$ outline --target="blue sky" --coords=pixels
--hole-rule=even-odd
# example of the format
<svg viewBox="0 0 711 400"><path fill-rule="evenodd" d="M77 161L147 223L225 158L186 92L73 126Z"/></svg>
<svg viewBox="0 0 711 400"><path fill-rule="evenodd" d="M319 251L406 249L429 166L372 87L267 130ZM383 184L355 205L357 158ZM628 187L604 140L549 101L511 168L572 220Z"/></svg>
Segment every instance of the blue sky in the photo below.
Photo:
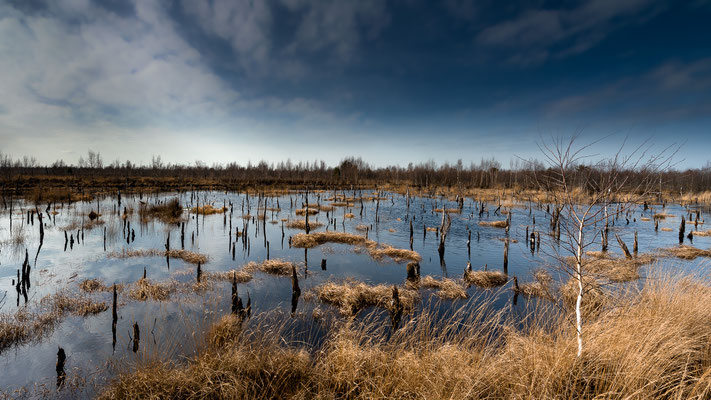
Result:
<svg viewBox="0 0 711 400"><path fill-rule="evenodd" d="M540 157L536 142L548 136L581 132L582 141L610 137L594 150L606 156L626 138L634 144L649 139L660 148L675 142L682 146L677 159L679 167L701 167L710 159L711 137L711 1L598 0L587 2L513 2L446 0L438 2L415 0L306 1L302 0L232 1L73 0L59 1L20 0L0 3L0 151L15 156L32 155L45 164L61 158L72 164L90 148L101 153L106 163L116 159L146 162L156 153L168 162L235 162L323 160L332 165L347 155L359 156L377 166L430 160L476 162L495 156L506 168L513 157Z"/></svg>

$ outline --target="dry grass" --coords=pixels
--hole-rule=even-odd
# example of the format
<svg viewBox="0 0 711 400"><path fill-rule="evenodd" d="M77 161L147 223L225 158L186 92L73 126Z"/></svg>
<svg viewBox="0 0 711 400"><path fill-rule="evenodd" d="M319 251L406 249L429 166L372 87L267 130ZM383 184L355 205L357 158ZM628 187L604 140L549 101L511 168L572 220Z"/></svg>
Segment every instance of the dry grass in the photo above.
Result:
<svg viewBox="0 0 711 400"><path fill-rule="evenodd" d="M553 300L552 282L552 278L548 272L542 269L539 269L533 272L534 280L535 281L523 283L518 286L513 288L515 292L528 297L537 297L550 300Z"/></svg>
<svg viewBox="0 0 711 400"><path fill-rule="evenodd" d="M294 263L289 261L278 259L272 259L270 260L266 260L260 263L252 261L243 267L242 270L245 273L253 273L256 271L260 271L271 274L276 275L282 275L284 276L292 274L292 266L296 267L297 265Z"/></svg>
<svg viewBox="0 0 711 400"><path fill-rule="evenodd" d="M641 216L640 221L646 221L644 222L649 221L651 220L651 219L647 217L642 217Z"/></svg>
<svg viewBox="0 0 711 400"><path fill-rule="evenodd" d="M286 227L288 228L305 230L306 226L306 222L305 219L299 219L297 220L292 220L286 223ZM310 229L316 229L323 226L323 223L315 221L309 221L309 225Z"/></svg>
<svg viewBox="0 0 711 400"><path fill-rule="evenodd" d="M82 228L85 230L91 230L104 225L105 221L101 219L96 219L92 220L78 215L72 218L67 224L60 227L60 230L65 231L74 231Z"/></svg>
<svg viewBox="0 0 711 400"><path fill-rule="evenodd" d="M40 299L37 311L30 311L26 306L13 313L0 313L0 352L12 346L38 341L45 335L51 333L56 325L68 314L78 315L84 317L102 312L108 309L108 305L103 302L98 302L86 296L69 293L68 291L60 291L54 294L48 295Z"/></svg>
<svg viewBox="0 0 711 400"><path fill-rule="evenodd" d="M64 292L60 292L50 297L45 297L42 301L50 302L61 313L70 313L75 315L84 316L96 314L108 310L108 305L104 302L97 302L85 296L70 295Z"/></svg>
<svg viewBox="0 0 711 400"><path fill-rule="evenodd" d="M507 220L501 220L499 221L483 221L479 222L480 227L481 226L485 226L501 228L505 228L507 224Z"/></svg>
<svg viewBox="0 0 711 400"><path fill-rule="evenodd" d="M251 272L247 271L243 268L244 269L237 270L235 269L227 271L210 271L205 273L205 277L209 280L220 281L227 281L231 282L235 277L237 283L245 283L250 281L253 277Z"/></svg>
<svg viewBox="0 0 711 400"><path fill-rule="evenodd" d="M614 257L608 253L596 252L586 252L587 257L583 259L583 269L588 273L594 274L599 278L603 278L615 282L626 282L638 279L640 276L638 271L640 267L650 264L656 260L652 255L645 254L641 254L631 259ZM575 265L575 257L570 257L565 260L571 265Z"/></svg>
<svg viewBox="0 0 711 400"><path fill-rule="evenodd" d="M178 249L172 249L167 252L165 250L153 249L148 249L130 250L124 249L120 252L111 252L107 253L107 258L119 258L142 257L158 257L156 256L165 257L166 253L170 258L177 259L181 259L186 262L194 264L200 263L205 264L208 260L207 255L202 254L186 250Z"/></svg>
<svg viewBox="0 0 711 400"><path fill-rule="evenodd" d="M704 399L711 397L711 308L711 290L708 280L667 277L646 281L643 287L622 293L612 308L605 308L584 321L584 349L581 357L576 357L576 332L567 315L541 312L547 317L532 317L524 324L517 318L494 312L487 303L474 307L467 305L443 317L435 311L420 313L391 335L376 320L350 321L330 325L326 343L310 352L300 341L290 344L281 326L259 326L239 332L229 316L218 322L221 346L209 346L185 363L151 362L120 374L101 394L102 398L326 398L499 399L633 398Z"/></svg>
<svg viewBox="0 0 711 400"><path fill-rule="evenodd" d="M298 248L312 248L321 244L328 243L338 243L354 245L363 245L368 241L364 236L341 232L329 231L331 232L321 232L306 234L300 233L292 237L292 246Z"/></svg>
<svg viewBox="0 0 711 400"><path fill-rule="evenodd" d="M135 300L144 301L148 300L163 301L168 300L177 287L177 283L173 281L154 283L147 279L141 278L132 285L130 287L128 296Z"/></svg>
<svg viewBox="0 0 711 400"><path fill-rule="evenodd" d="M410 261L421 261L421 256L417 252L405 249L400 249L387 245L379 247L376 242L368 239L364 236L342 232L331 231L329 232L321 232L306 234L300 233L292 237L292 246L298 248L311 248L326 243L337 243L353 245L360 245L366 248L370 256L377 260L379 260L386 256L390 257L397 262Z"/></svg>
<svg viewBox="0 0 711 400"><path fill-rule="evenodd" d="M344 216L344 218L351 219L355 217L356 216L352 213L346 213Z"/></svg>
<svg viewBox="0 0 711 400"><path fill-rule="evenodd" d="M215 323L211 325L207 333L207 344L213 348L219 348L237 341L243 331L241 318L234 314L227 314L222 317Z"/></svg>
<svg viewBox="0 0 711 400"><path fill-rule="evenodd" d="M113 291L113 286L106 286L101 280L97 279L87 279L82 281L79 285L80 289L85 292L89 293L100 292L109 292ZM123 284L116 284L117 292L121 292L123 289Z"/></svg>
<svg viewBox="0 0 711 400"><path fill-rule="evenodd" d="M419 262L422 258L418 252L406 249L400 249L385 245L381 248L377 248L372 246L369 246L368 252L374 259L378 260L385 256L393 258L396 262L411 261Z"/></svg>
<svg viewBox="0 0 711 400"><path fill-rule="evenodd" d="M222 207L216 208L209 204L206 205L197 207L193 207L190 211L194 214L204 215L221 214L228 210L227 207Z"/></svg>
<svg viewBox="0 0 711 400"><path fill-rule="evenodd" d="M179 221L183 211L183 208L178 200L179 199L173 199L164 203L148 206L142 204L139 210L139 214L142 220L145 221L155 218L159 219L167 223L174 223Z"/></svg>
<svg viewBox="0 0 711 400"><path fill-rule="evenodd" d="M35 187L32 191L28 192L25 197L34 204L49 203L56 203L75 202L83 200L91 200L92 198L89 194L81 195L81 193L77 193L65 188L49 188Z"/></svg>
<svg viewBox="0 0 711 400"><path fill-rule="evenodd" d="M447 213L461 213L461 210L458 208L448 208L444 210L441 208L439 208L434 210L435 213L441 213L444 211Z"/></svg>
<svg viewBox="0 0 711 400"><path fill-rule="evenodd" d="M698 257L711 257L711 250L705 250L697 248L692 246L685 245L681 245L666 249L664 250L671 255L678 258L688 260L692 260Z"/></svg>
<svg viewBox="0 0 711 400"><path fill-rule="evenodd" d="M661 219L672 218L676 217L672 214L662 213L657 213L653 215L654 220L655 219Z"/></svg>
<svg viewBox="0 0 711 400"><path fill-rule="evenodd" d="M12 314L0 313L0 353L10 347L39 340L42 336L52 331L60 317L58 313L50 312L33 313L21 308L20 310Z"/></svg>
<svg viewBox="0 0 711 400"><path fill-rule="evenodd" d="M465 271L464 278L466 282L483 288L493 288L501 286L507 283L509 279L507 274L501 271L475 270L477 271Z"/></svg>
<svg viewBox="0 0 711 400"><path fill-rule="evenodd" d="M356 226L355 227L354 229L358 231L367 231L369 230L369 226L364 224L360 224Z"/></svg>
<svg viewBox="0 0 711 400"><path fill-rule="evenodd" d="M351 279L347 279L341 283L329 282L318 286L313 289L319 299L324 302L338 307L342 315L349 316L353 316L366 307L375 306L382 307L388 309L392 298L392 286L385 285L381 284L377 285L371 285ZM411 290L404 288L399 288L399 297L406 313L412 310L415 304L419 299L417 291Z"/></svg>
<svg viewBox="0 0 711 400"><path fill-rule="evenodd" d="M354 203L350 202L343 202L339 201L337 202L332 202L331 205L333 207L353 207L354 205Z"/></svg>
<svg viewBox="0 0 711 400"><path fill-rule="evenodd" d="M599 314L610 301L610 297L603 289L602 283L597 279L591 276L584 276L582 281L583 285L584 295L582 303L582 311L584 316L589 317ZM579 284L577 278L570 278L561 288L561 295L563 302L570 310L574 310L579 290Z"/></svg>
<svg viewBox="0 0 711 400"><path fill-rule="evenodd" d="M437 296L443 299L466 299L468 296L466 290L460 283L448 278L436 279L429 275L420 279L419 285L420 287L437 289Z"/></svg>
<svg viewBox="0 0 711 400"><path fill-rule="evenodd" d="M674 230L671 228L667 227L664 227L660 228L661 231L666 232L671 232Z"/></svg>
<svg viewBox="0 0 711 400"><path fill-rule="evenodd" d="M310 215L314 215L319 213L319 209L317 208L308 207L308 213ZM307 210L307 209L299 209L295 210L295 212L296 215L304 216L306 214Z"/></svg>

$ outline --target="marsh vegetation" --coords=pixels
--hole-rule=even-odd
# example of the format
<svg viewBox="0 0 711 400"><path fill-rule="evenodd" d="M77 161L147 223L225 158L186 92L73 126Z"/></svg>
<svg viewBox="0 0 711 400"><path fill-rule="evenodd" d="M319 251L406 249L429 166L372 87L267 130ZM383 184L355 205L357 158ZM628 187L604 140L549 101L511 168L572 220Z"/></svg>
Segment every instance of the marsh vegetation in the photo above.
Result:
<svg viewBox="0 0 711 400"><path fill-rule="evenodd" d="M4 205L0 210L0 355L7 370L0 378L5 395L17 390L36 395L48 386L69 397L135 398L284 398L529 398L657 397L707 398L710 393L708 343L711 317L704 304L711 298L706 262L711 256L711 240L702 223L711 210L707 202L660 192L638 197L621 190L606 201L605 219L584 228L591 241L579 255L566 252L565 218L558 193L523 186L490 188L385 185L361 187L296 187L276 189L269 184L246 190L193 190L61 189L46 192L4 193ZM56 386L57 345L66 351L66 376L73 384ZM595 191L575 186L570 192L576 204L589 204ZM578 314L583 322L584 351L579 352ZM581 285L586 296L578 305ZM579 262L585 274L574 274Z"/></svg>

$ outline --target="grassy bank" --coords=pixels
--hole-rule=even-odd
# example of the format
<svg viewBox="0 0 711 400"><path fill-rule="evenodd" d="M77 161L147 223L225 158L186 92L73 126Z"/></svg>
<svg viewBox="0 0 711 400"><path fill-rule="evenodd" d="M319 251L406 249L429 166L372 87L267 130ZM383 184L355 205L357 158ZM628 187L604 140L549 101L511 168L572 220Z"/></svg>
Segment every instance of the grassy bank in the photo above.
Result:
<svg viewBox="0 0 711 400"><path fill-rule="evenodd" d="M711 283L706 277L672 276L651 276L642 286L628 290L617 296L585 323L583 356L576 358L576 335L568 316L549 309L537 309L522 324L520 315L494 311L489 301L479 298L444 317L428 311L413 313L395 334L380 320L367 315L357 321L345 318L332 325L325 343L317 348L287 342L279 324L267 326L254 319L245 323L243 330L235 317L227 316L212 326L204 348L185 362L148 362L125 371L104 390L102 398L422 398L432 399L453 398L709 398L711 391Z"/></svg>

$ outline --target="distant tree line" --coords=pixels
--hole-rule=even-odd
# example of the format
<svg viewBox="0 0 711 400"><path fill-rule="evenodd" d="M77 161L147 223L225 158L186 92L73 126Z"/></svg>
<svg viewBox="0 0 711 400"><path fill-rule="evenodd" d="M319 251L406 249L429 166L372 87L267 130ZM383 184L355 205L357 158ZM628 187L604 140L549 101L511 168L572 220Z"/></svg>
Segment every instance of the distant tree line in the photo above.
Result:
<svg viewBox="0 0 711 400"><path fill-rule="evenodd" d="M236 162L208 165L200 160L188 165L164 163L160 156L153 156L149 165L139 165L127 160L123 163L118 160L106 165L99 152L89 150L86 156L80 157L76 165L59 160L50 165L39 165L34 157L13 158L7 154L0 153L0 179L6 188L15 185L29 186L34 182L46 181L50 178L57 182L68 179L75 181L108 180L128 182L141 179L181 179L192 182L209 181L227 188L259 183L293 185L334 186L343 187L382 184L404 185L427 188L437 187L462 188L508 188L535 189L555 177L539 160L513 160L506 169L495 159L482 159L478 164L472 163L465 165L461 159L454 163L445 162L440 165L433 161L410 163L406 166L374 167L363 161L361 157L346 157L337 166L328 166L324 161L302 162L295 163L290 160L273 163L262 161L243 165ZM699 169L673 170L659 174L660 190L675 192L679 194L711 190L711 161ZM595 181L596 176L602 177L610 172L604 166L579 164L569 174L571 185L584 190L595 188L586 186ZM635 187L645 172L631 168L618 174L622 183L620 190Z"/></svg>

